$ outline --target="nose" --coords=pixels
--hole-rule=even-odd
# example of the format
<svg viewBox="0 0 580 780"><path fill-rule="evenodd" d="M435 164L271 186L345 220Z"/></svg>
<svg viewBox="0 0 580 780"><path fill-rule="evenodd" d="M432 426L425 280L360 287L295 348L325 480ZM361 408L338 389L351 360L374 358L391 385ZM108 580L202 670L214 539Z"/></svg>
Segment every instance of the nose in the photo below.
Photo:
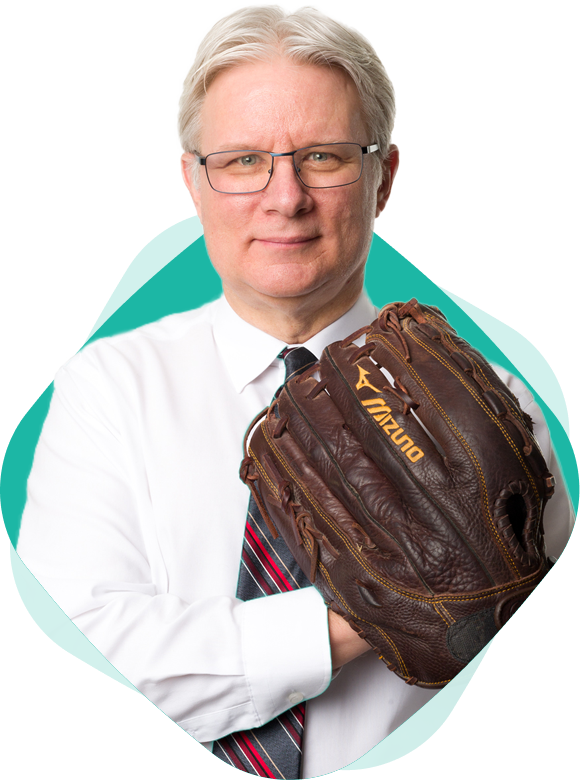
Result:
<svg viewBox="0 0 580 780"><path fill-rule="evenodd" d="M295 170L292 157L274 157L272 175L268 185L262 194L261 207L266 211L275 211L287 217L293 217L299 214L308 212L313 206L313 201L308 189L300 180Z"/></svg>

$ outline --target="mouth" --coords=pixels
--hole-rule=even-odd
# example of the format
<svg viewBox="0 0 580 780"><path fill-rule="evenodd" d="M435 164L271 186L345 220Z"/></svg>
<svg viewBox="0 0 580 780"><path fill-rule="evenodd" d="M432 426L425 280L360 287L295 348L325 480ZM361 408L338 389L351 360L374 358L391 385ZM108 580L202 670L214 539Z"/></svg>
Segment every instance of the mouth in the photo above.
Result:
<svg viewBox="0 0 580 780"><path fill-rule="evenodd" d="M306 246L317 240L318 236L309 237L309 236L282 236L278 237L257 238L253 239L265 247L282 250L285 249L298 249Z"/></svg>

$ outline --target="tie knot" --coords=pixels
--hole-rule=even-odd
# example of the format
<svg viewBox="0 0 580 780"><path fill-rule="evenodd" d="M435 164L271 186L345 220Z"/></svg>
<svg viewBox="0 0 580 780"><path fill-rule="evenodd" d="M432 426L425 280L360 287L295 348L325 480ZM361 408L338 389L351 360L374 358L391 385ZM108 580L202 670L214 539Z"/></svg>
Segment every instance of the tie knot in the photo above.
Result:
<svg viewBox="0 0 580 780"><path fill-rule="evenodd" d="M304 347L286 348L280 353L279 357L283 358L286 370L285 381L286 381L302 373L308 368L318 361L314 354Z"/></svg>

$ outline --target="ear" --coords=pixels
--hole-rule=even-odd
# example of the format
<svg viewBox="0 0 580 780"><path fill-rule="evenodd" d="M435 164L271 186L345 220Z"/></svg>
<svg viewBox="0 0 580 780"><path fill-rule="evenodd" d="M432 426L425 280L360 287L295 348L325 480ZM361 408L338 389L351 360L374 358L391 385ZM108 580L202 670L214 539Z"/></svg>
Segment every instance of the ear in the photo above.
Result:
<svg viewBox="0 0 580 780"><path fill-rule="evenodd" d="M394 179L398 169L399 163L399 151L397 145L390 144L388 156L383 160L382 167L383 177L377 192L377 200L376 217L378 217L385 207L390 195Z"/></svg>
<svg viewBox="0 0 580 780"><path fill-rule="evenodd" d="M194 168L196 156L190 153L184 153L181 158L181 169L184 182L192 198L198 216L203 225L201 203L201 196L200 189L195 186L194 177Z"/></svg>

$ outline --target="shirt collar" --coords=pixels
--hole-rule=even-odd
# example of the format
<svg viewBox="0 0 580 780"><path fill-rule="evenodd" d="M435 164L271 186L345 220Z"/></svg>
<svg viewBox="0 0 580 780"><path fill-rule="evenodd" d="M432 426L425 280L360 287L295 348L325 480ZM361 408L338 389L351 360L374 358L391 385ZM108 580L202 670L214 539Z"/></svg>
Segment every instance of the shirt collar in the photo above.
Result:
<svg viewBox="0 0 580 780"><path fill-rule="evenodd" d="M237 315L223 296L216 303L213 330L216 346L233 383L235 390L239 393L273 363L281 351L287 346L297 346L287 344L248 323ZM343 338L360 328L371 323L377 317L377 311L364 291L353 307L338 319L303 344L319 359L326 345Z"/></svg>

